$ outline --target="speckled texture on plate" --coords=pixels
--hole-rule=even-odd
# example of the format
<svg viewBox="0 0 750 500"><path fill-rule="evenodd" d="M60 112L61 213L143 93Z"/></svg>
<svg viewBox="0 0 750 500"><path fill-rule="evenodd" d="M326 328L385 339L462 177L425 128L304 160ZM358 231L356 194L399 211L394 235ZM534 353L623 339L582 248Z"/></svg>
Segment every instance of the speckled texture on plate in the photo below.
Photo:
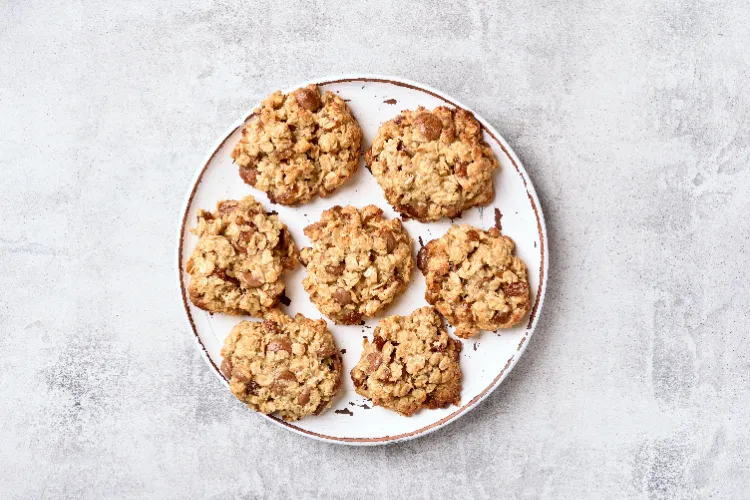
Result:
<svg viewBox="0 0 750 500"><path fill-rule="evenodd" d="M41 1L1 3L0 161L3 177L0 274L4 283L0 313L0 497L7 499L202 498L386 498L415 500L429 497L575 499L741 499L747 497L750 427L746 300L750 290L750 252L740 251L750 238L750 181L749 6L746 2L666 1L543 2L462 0L435 7L433 2L355 1L326 2L166 1ZM417 79L443 89L482 112L513 145L533 179L548 218L551 285L546 295L545 312L525 354L499 390L459 422L422 439L374 449L339 447L282 432L240 405L205 364L185 326L181 302L174 296L174 225L187 186L210 141L269 92L316 75L363 70ZM346 405L354 413L372 410Z"/></svg>

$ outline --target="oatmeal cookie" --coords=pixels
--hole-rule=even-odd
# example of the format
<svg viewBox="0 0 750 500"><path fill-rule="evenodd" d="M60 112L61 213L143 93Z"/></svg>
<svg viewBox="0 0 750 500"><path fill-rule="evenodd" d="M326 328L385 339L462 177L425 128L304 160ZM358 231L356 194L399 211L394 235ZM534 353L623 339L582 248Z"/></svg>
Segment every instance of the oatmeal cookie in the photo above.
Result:
<svg viewBox="0 0 750 500"><path fill-rule="evenodd" d="M361 358L350 374L357 393L372 400L373 404L394 410L408 417L422 408L437 409L460 403L461 375L459 360L462 343L449 336L438 313L432 307L423 307L406 316L389 316L380 321L374 332L373 341L364 340Z"/></svg>
<svg viewBox="0 0 750 500"><path fill-rule="evenodd" d="M250 196L240 200L227 200L219 202L214 213L198 210L198 226L191 231L200 238L185 268L191 279L188 290L191 301L198 307L208 311L260 317L276 306L285 289L282 277L283 271L295 269L298 257L298 251L286 225L280 222L275 213L266 213L262 205Z"/></svg>
<svg viewBox="0 0 750 500"><path fill-rule="evenodd" d="M431 241L419 251L417 262L419 268L426 277L427 292L424 297L456 328L455 335L466 338L476 335L480 329L491 330L510 327L519 323L529 310L530 297L526 266L514 253L515 245L512 239L502 235L497 227L486 231L468 225L454 226L441 238Z"/></svg>
<svg viewBox="0 0 750 500"><path fill-rule="evenodd" d="M403 227L400 219L389 220L383 217L383 211L372 204L361 209L350 206L344 207L336 206L322 213L320 221L305 228L305 232L314 246L302 249L300 260L309 272L302 284L320 311L330 317L338 324L358 324L363 316L371 317L389 304L406 289L414 267L412 252L412 241Z"/></svg>
<svg viewBox="0 0 750 500"><path fill-rule="evenodd" d="M327 91L321 96L316 85L310 85L285 95L278 90L263 101L243 130L241 139L232 152L232 157L239 168L240 175L246 183L266 192L271 202L286 205L294 205L307 202L317 195L325 197L345 182L357 169L362 136L362 131L343 99L333 93Z"/></svg>
<svg viewBox="0 0 750 500"><path fill-rule="evenodd" d="M313 414L319 414L329 407L340 386L342 364L340 354L324 320L311 320L299 314L292 318L278 311L271 311L263 322L242 321L234 327L224 343L221 354L224 359L221 366L221 373L229 380L231 392L250 408L266 414L277 413L285 420L292 421Z"/></svg>
<svg viewBox="0 0 750 500"><path fill-rule="evenodd" d="M415 111L407 110L381 126L371 146L365 153L365 162L384 192L386 199L398 211L404 215L425 222L438 220L442 217L456 218L466 209L491 202L494 197L492 174L499 164L491 149L483 140L481 126L469 111L441 106L430 112L421 106Z"/></svg>

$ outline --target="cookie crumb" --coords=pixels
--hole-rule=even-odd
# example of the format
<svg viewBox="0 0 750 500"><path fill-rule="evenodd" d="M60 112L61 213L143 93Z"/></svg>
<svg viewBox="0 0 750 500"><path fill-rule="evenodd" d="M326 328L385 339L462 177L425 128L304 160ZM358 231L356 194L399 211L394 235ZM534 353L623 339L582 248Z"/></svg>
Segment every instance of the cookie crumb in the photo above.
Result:
<svg viewBox="0 0 750 500"><path fill-rule="evenodd" d="M338 414L342 414L346 415L353 416L353 412L352 412L347 408L342 409L344 410L335 410L335 413Z"/></svg>
<svg viewBox="0 0 750 500"><path fill-rule="evenodd" d="M397 104L397 100L392 98L382 101L386 104L393 105Z"/></svg>
<svg viewBox="0 0 750 500"><path fill-rule="evenodd" d="M349 405L359 407L368 410L372 408L365 403L364 403L360 405L353 402L349 402Z"/></svg>
<svg viewBox="0 0 750 500"><path fill-rule="evenodd" d="M495 220L495 226L498 230L502 231L502 225L501 220L503 216L501 212L498 208L494 209L495 216L494 214Z"/></svg>

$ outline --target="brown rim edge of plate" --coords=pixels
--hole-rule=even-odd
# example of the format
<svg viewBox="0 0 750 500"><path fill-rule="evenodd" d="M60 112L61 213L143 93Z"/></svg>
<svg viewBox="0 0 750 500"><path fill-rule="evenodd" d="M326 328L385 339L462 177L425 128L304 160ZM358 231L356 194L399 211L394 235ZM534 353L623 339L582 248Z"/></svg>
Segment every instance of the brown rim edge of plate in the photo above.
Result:
<svg viewBox="0 0 750 500"><path fill-rule="evenodd" d="M415 437L436 429L464 412L486 396L504 375L516 356L512 354L501 371L484 390L454 412L438 421L414 431L397 435L372 438L350 438L330 436L303 429L281 419L270 415L259 414L294 431L325 440L347 443L387 443ZM194 335L206 358L217 373L221 373L209 355L199 336L189 307L184 279L182 257L183 253L185 229L188 214L198 187L210 163L229 138L241 126L237 126L228 133L212 153L202 168L190 193L182 219L178 249L178 269L183 305ZM503 143L480 121L481 128L495 141L512 164L521 178L537 222L540 250L539 283L526 329L530 329L533 324L545 284L545 240L542 222L536 202L528 187L526 179L512 155L508 151ZM386 83L419 91L439 99L456 108L461 107L445 97L437 93L410 83L378 78L360 77L362 78L345 78L319 82L315 83L322 86L338 83L365 82ZM521 350L527 339L526 334L519 343L517 352ZM249 119L252 114L245 119Z"/></svg>

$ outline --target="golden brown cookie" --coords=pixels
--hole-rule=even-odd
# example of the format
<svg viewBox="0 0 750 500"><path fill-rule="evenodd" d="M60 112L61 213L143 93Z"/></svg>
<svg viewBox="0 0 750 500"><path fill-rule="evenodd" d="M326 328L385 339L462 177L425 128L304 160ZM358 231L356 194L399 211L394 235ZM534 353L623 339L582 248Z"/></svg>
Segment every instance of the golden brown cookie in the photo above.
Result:
<svg viewBox="0 0 750 500"><path fill-rule="evenodd" d="M408 417L422 408L437 409L460 403L461 375L459 360L462 343L449 336L438 313L432 307L423 307L406 316L389 316L380 321L374 332L373 341L364 340L361 359L351 371L351 377L358 394L372 400L373 404L394 410Z"/></svg>
<svg viewBox="0 0 750 500"><path fill-rule="evenodd" d="M278 311L271 311L263 322L242 321L234 327L224 343L221 354L224 359L220 370L229 381L232 393L252 409L266 414L277 413L286 420L291 421L313 414L319 414L329 407L340 386L341 374L341 356L324 320L311 320L299 314L292 318Z"/></svg>
<svg viewBox="0 0 750 500"><path fill-rule="evenodd" d="M191 231L200 238L185 268L191 279L188 290L191 301L198 307L208 311L260 317L276 306L285 288L282 279L283 272L296 268L298 251L286 226L280 222L275 213L266 213L262 205L249 196L241 200L226 200L218 203L216 211L212 213L202 210L198 212L198 226Z"/></svg>
<svg viewBox="0 0 750 500"><path fill-rule="evenodd" d="M519 323L529 310L530 297L526 266L514 253L515 245L512 239L502 235L497 227L486 231L467 225L453 225L444 236L430 242L419 251L418 266L426 278L427 289L425 297L456 328L455 335L465 338L478 334L480 329L491 330L510 327Z"/></svg>
<svg viewBox="0 0 750 500"><path fill-rule="evenodd" d="M271 202L286 205L294 205L304 203L316 196L325 197L345 182L357 170L362 136L361 129L344 101L337 95L327 91L321 96L316 85L309 85L286 95L278 91L267 97L255 111L243 130L241 139L232 152L232 158L239 167L240 175L246 183L266 192Z"/></svg>
<svg viewBox="0 0 750 500"><path fill-rule="evenodd" d="M372 317L389 304L406 289L414 267L411 240L399 219L385 219L382 210L372 204L361 209L350 206L344 207L336 206L322 213L320 221L305 228L305 234L311 239L312 247L302 249L300 260L307 268L308 275L303 282L304 287L319 310L331 318L338 324L358 324L363 316Z"/></svg>
<svg viewBox="0 0 750 500"><path fill-rule="evenodd" d="M466 209L491 202L494 197L492 174L499 165L491 149L484 141L480 124L469 111L441 106L430 112L421 106L414 111L406 110L395 118L382 124L371 146L365 153L365 162L384 192L386 199L398 211L404 215L424 222L435 221L443 217L456 218Z"/></svg>

